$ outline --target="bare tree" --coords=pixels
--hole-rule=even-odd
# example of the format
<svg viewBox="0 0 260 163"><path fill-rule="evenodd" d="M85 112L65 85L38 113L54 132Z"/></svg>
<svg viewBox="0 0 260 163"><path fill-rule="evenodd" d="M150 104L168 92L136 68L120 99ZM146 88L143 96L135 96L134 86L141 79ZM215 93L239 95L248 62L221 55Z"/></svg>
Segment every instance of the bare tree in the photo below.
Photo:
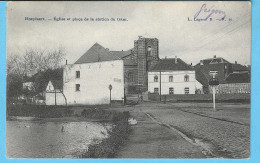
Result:
<svg viewBox="0 0 260 163"><path fill-rule="evenodd" d="M64 58L65 54L65 50L62 46L58 48L53 50L39 49L34 49L32 48L26 49L24 54L14 54L7 58L7 73L13 73L23 75L32 75L40 71L44 71L50 69L55 69L60 67L60 64Z"/></svg>

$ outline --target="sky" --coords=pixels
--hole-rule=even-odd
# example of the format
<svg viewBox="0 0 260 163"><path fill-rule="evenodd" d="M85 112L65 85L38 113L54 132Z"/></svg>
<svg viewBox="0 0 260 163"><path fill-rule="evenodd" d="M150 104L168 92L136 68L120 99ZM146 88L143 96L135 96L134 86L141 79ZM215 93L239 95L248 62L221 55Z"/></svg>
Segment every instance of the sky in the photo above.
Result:
<svg viewBox="0 0 260 163"><path fill-rule="evenodd" d="M151 2L144 1L140 2L85 2L8 2L7 13L7 57L15 54L23 55L27 48L38 49L54 49L62 46L66 51L66 58L69 64L73 63L89 49L93 44L97 42L104 47L113 50L128 50L134 47L134 40L137 40L139 36L150 38L157 38L159 41L159 54L160 58L173 58L176 56L188 63L196 64L202 59L212 58L213 56L222 57L231 62L237 62L241 64L250 64L251 32L251 6L250 2ZM53 17L60 18L96 18L124 18L128 21L55 21ZM210 17L214 21L194 21L194 16L201 11L197 18L205 18L210 12L215 11ZM25 20L25 17L34 18L44 18L44 21L31 21ZM215 19L223 17L224 13L226 14L225 21L219 21Z"/></svg>

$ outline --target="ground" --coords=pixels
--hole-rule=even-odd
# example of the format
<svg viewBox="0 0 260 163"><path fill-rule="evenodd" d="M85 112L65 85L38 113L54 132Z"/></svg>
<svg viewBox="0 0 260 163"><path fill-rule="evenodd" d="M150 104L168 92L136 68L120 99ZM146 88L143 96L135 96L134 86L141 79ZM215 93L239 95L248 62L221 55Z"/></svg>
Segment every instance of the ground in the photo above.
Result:
<svg viewBox="0 0 260 163"><path fill-rule="evenodd" d="M129 110L133 118L137 119L138 123L132 126L133 130L126 144L121 149L117 156L119 158L250 158L250 104L217 103L217 111L213 113L212 104L208 103L161 103L145 102L138 105L128 107L110 108L112 109L124 111Z"/></svg>

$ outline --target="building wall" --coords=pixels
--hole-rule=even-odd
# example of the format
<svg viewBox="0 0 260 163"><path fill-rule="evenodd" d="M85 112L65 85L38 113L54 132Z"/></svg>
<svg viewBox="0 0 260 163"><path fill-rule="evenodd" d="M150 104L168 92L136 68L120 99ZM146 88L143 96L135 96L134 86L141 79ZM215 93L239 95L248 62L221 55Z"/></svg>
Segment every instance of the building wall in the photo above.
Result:
<svg viewBox="0 0 260 163"><path fill-rule="evenodd" d="M185 94L185 87L188 87L189 89L189 94L195 94L196 90L202 92L202 86L195 78L195 71L170 71L168 72L161 72L161 83L162 95L170 94L169 93L169 89L170 87L174 88L174 94ZM154 88L158 88L158 92L160 92L160 72L149 72L148 75L148 90L150 93L154 93ZM187 75L189 76L189 81L187 82L184 81L184 76ZM158 75L158 82L154 82L154 76ZM173 76L173 81L171 82L169 82L169 76Z"/></svg>
<svg viewBox="0 0 260 163"><path fill-rule="evenodd" d="M123 60L116 60L112 61L108 61L92 63L80 64L66 65L64 68L64 73L63 80L64 84L63 87L63 91L67 99L68 105L78 105L76 104L84 105L107 104L110 102L110 98L109 83L113 87L111 92L112 94L112 100L121 100L124 96L124 75ZM76 71L80 71L80 78L76 78ZM80 84L80 91L76 91L76 84Z"/></svg>

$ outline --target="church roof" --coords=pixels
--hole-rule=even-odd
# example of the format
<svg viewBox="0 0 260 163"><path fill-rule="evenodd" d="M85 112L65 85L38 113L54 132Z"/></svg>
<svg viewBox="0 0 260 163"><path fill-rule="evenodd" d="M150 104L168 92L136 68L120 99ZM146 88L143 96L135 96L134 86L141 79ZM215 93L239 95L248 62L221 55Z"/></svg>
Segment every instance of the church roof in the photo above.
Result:
<svg viewBox="0 0 260 163"><path fill-rule="evenodd" d="M150 71L170 71L187 70L193 70L191 66L187 64L182 60L179 58L177 58L177 63L175 63L175 58L170 58L168 59L163 59L159 61L156 65L152 67Z"/></svg>
<svg viewBox="0 0 260 163"><path fill-rule="evenodd" d="M111 55L111 54L108 49L104 48L104 47L97 43L95 43L91 48L76 61L75 64L90 63L103 61L120 60L121 58L115 55Z"/></svg>
<svg viewBox="0 0 260 163"><path fill-rule="evenodd" d="M123 58L131 54L132 54L133 49L129 49L131 50L123 51L110 51L111 54L120 58Z"/></svg>
<svg viewBox="0 0 260 163"><path fill-rule="evenodd" d="M227 76L226 81L228 83L250 83L250 74L247 72L242 72L238 73L232 73Z"/></svg>

